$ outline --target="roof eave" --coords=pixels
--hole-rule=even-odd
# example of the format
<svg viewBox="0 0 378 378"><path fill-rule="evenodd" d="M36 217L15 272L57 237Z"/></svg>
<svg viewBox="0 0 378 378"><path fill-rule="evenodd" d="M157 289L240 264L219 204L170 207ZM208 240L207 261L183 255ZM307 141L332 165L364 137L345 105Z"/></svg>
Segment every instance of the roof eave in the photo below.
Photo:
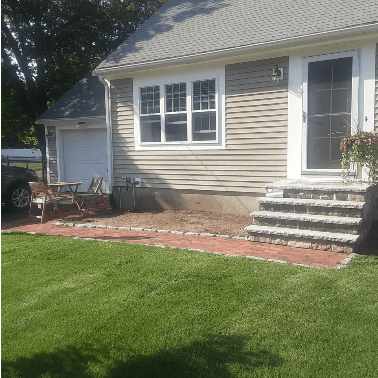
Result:
<svg viewBox="0 0 378 378"><path fill-rule="evenodd" d="M121 65L117 65L103 68L96 68L92 74L97 76L110 74L122 71L132 71L165 65L185 63L191 63L204 58L208 59L225 57L226 56L233 53L246 53L254 50L266 48L277 48L296 43L305 43L326 37L329 38L333 38L355 34L367 33L378 30L378 22L366 25L361 25L329 31L314 33L306 35L281 39L273 41L264 42L218 50L176 57L158 60Z"/></svg>
<svg viewBox="0 0 378 378"><path fill-rule="evenodd" d="M70 122L71 121L84 120L89 121L106 119L106 116L104 115L102 116L92 116L84 117L86 116L76 117L67 117L49 118L45 118L37 119L34 123L38 124L42 124L59 122L66 121Z"/></svg>

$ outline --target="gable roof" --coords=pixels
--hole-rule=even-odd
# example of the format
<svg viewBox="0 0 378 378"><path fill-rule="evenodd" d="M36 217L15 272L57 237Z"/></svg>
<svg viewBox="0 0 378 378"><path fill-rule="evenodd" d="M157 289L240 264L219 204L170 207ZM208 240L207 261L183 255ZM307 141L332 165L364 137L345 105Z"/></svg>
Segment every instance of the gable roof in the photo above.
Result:
<svg viewBox="0 0 378 378"><path fill-rule="evenodd" d="M105 92L104 85L100 82L98 77L94 76L92 72L90 72L72 88L60 98L45 112L38 118L37 123L43 120L67 119L87 117L105 117L106 112L105 107Z"/></svg>
<svg viewBox="0 0 378 378"><path fill-rule="evenodd" d="M348 33L354 31L378 30L378 6L376 0L268 0L167 0L165 4L97 67L94 74L98 74L167 61L178 61L184 58L236 50L251 49L275 43L285 43L317 36Z"/></svg>

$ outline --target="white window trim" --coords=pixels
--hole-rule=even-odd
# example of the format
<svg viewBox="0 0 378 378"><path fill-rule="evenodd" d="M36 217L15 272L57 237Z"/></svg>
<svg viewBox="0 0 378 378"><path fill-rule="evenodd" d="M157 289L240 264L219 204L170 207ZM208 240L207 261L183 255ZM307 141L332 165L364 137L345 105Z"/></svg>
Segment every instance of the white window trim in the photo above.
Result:
<svg viewBox="0 0 378 378"><path fill-rule="evenodd" d="M307 116L308 111L307 107L308 97L308 64L311 62L316 62L349 57L353 57L352 68L352 97L351 120L355 127L359 120L358 114L359 100L359 55L357 50L351 50L353 51L340 52L308 57L307 57L302 60L303 68L302 67L303 81L303 113L305 114L306 120L302 124L302 133L303 137L302 148L302 174L333 174L340 175L342 171L341 169L311 169L307 168Z"/></svg>
<svg viewBox="0 0 378 378"><path fill-rule="evenodd" d="M182 73L177 74L153 75L146 77L134 78L133 89L134 123L135 150L204 150L225 149L225 66L221 67L201 70L188 70ZM161 92L160 114L164 133L165 117L165 106L164 102L165 94L165 85L168 84L180 83L187 82L187 103L188 141L182 142L177 142L141 143L140 126L140 88L150 86L159 85ZM217 107L216 111L217 123L217 132L215 141L192 141L192 112L191 107L192 85L193 81L215 79L216 83L216 101Z"/></svg>

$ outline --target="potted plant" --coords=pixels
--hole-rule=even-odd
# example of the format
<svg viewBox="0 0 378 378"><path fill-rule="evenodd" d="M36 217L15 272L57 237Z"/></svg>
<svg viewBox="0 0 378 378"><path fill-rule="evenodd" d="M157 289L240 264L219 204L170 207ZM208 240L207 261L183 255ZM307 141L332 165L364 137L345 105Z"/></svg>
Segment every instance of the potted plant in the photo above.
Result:
<svg viewBox="0 0 378 378"><path fill-rule="evenodd" d="M378 137L376 133L359 131L353 135L342 140L340 144L340 148L342 155L341 164L342 162L343 180L346 181L352 171L355 179L356 171L358 164L361 168L365 168L369 178L369 182L378 183Z"/></svg>

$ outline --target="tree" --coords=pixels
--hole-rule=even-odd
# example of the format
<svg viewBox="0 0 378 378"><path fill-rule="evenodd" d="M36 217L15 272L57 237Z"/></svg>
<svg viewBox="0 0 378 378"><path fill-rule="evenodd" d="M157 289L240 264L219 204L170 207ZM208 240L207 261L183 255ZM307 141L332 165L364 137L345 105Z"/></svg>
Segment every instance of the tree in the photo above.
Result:
<svg viewBox="0 0 378 378"><path fill-rule="evenodd" d="M2 17L2 141L13 142L21 139L31 130L36 119L52 104L125 39L166 0L14 0L3 0L1 5ZM44 133L41 127L34 125L41 149L44 156Z"/></svg>

